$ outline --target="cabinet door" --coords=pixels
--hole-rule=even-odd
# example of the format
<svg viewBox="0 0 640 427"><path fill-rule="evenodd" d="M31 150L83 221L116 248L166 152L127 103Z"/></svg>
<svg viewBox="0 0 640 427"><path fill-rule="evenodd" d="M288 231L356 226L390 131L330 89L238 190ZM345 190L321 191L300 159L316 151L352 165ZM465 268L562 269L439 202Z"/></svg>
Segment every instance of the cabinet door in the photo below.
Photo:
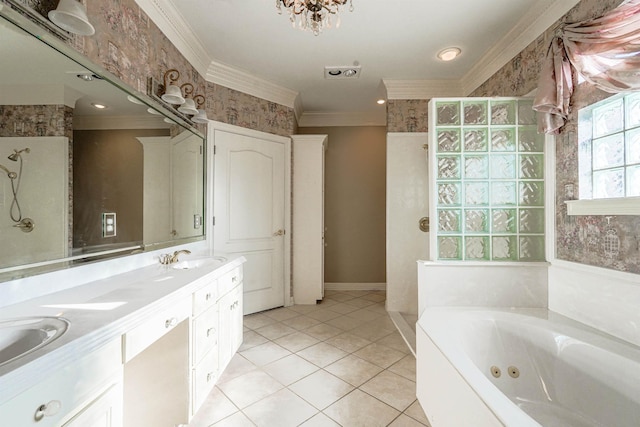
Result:
<svg viewBox="0 0 640 427"><path fill-rule="evenodd" d="M242 285L239 285L226 295L220 300L219 309L219 360L220 372L224 369L240 346L242 342L243 329L242 324L243 320Z"/></svg>
<svg viewBox="0 0 640 427"><path fill-rule="evenodd" d="M65 427L122 427L122 384L120 383L113 386L94 401L88 405L69 421L62 426Z"/></svg>
<svg viewBox="0 0 640 427"><path fill-rule="evenodd" d="M218 329L219 333L218 337L219 361L220 372L225 369L232 356L231 347L232 349L232 333L231 329L232 321L232 312L233 308L232 301L232 293L229 293L220 300L219 307L219 325Z"/></svg>
<svg viewBox="0 0 640 427"><path fill-rule="evenodd" d="M242 283L231 292L230 304L233 308L231 314L230 325L231 335L231 358L242 344L243 338L243 290Z"/></svg>

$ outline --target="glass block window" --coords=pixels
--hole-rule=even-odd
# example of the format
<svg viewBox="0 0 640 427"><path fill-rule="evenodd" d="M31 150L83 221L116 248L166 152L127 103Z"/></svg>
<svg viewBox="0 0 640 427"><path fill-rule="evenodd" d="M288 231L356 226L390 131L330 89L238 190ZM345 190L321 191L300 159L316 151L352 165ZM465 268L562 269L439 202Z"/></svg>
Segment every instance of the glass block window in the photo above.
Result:
<svg viewBox="0 0 640 427"><path fill-rule="evenodd" d="M544 219L544 136L537 133L536 118L530 99L506 98L432 99L430 104L431 134L433 151L431 164L435 171L437 260L506 261L541 261L545 258Z"/></svg>
<svg viewBox="0 0 640 427"><path fill-rule="evenodd" d="M635 93L625 96L616 96L579 110L579 158L580 184L579 199L599 199L633 197L640 196L640 93Z"/></svg>

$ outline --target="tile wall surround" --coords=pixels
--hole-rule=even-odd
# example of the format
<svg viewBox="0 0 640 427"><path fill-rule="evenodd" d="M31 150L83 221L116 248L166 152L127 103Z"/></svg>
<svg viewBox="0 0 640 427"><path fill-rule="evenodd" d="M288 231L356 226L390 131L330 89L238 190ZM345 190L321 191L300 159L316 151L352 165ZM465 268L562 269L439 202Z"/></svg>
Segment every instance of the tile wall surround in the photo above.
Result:
<svg viewBox="0 0 640 427"><path fill-rule="evenodd" d="M87 14L96 31L95 35L89 37L73 36L68 44L95 63L101 66L138 91L146 93L147 77L153 77L162 83L164 74L168 69L175 68L180 74L179 84L190 82L195 86L195 94L203 94L206 99L205 108L210 119L232 124L274 134L285 136L295 133L297 126L293 109L208 82L196 70L133 0L93 1L82 0L87 7ZM49 0L17 0L46 16L49 10L54 9L58 2Z"/></svg>
<svg viewBox="0 0 640 427"><path fill-rule="evenodd" d="M612 96L584 82L577 87L572 97L572 108L569 120L556 140L556 257L562 260L640 274L640 216L586 216L567 216L565 201L574 198L578 191L578 170L577 113L579 108ZM555 30L553 25L488 80L468 95L474 97L497 96L524 96L537 88L541 64ZM426 132L426 111L428 100L393 100L388 103L387 116L389 132ZM622 0L582 0L559 21L566 22L575 22L597 17L618 6Z"/></svg>
<svg viewBox="0 0 640 427"><path fill-rule="evenodd" d="M524 263L520 262L493 262L488 265L482 262L466 262L418 261L418 280L419 286L418 317L428 307L462 306L469 307L508 307L531 308L546 308L548 299L547 272L549 265L545 262Z"/></svg>

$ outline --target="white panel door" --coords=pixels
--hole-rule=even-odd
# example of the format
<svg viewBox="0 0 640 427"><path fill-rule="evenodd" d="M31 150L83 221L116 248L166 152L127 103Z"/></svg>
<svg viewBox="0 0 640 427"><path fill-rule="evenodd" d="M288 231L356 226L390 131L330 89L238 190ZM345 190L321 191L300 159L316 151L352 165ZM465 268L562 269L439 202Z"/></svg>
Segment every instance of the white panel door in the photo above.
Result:
<svg viewBox="0 0 640 427"><path fill-rule="evenodd" d="M244 315L285 305L285 252L285 204L285 181L288 162L286 158L287 148L285 143L258 137L256 132L233 131L213 129L213 138L215 146L214 208L215 223L214 232L214 252L233 256L242 254L247 260L244 269Z"/></svg>
<svg viewBox="0 0 640 427"><path fill-rule="evenodd" d="M387 138L387 301L387 310L416 314L418 309L418 286L416 260L429 260L429 234L420 230L419 223L421 218L429 216L429 197L427 153L425 149L428 139L427 133L388 133Z"/></svg>

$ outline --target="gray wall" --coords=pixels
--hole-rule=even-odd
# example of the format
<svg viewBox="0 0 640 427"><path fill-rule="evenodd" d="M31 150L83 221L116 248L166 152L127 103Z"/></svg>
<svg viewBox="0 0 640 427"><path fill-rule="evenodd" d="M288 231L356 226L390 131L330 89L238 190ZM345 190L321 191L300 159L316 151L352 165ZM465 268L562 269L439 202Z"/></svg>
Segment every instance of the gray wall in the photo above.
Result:
<svg viewBox="0 0 640 427"><path fill-rule="evenodd" d="M325 236L327 245L325 249L325 283L385 283L386 276L386 127L378 126L364 127L307 127L298 129L298 134L328 134L328 150L326 154L325 179L325 225L327 229Z"/></svg>

